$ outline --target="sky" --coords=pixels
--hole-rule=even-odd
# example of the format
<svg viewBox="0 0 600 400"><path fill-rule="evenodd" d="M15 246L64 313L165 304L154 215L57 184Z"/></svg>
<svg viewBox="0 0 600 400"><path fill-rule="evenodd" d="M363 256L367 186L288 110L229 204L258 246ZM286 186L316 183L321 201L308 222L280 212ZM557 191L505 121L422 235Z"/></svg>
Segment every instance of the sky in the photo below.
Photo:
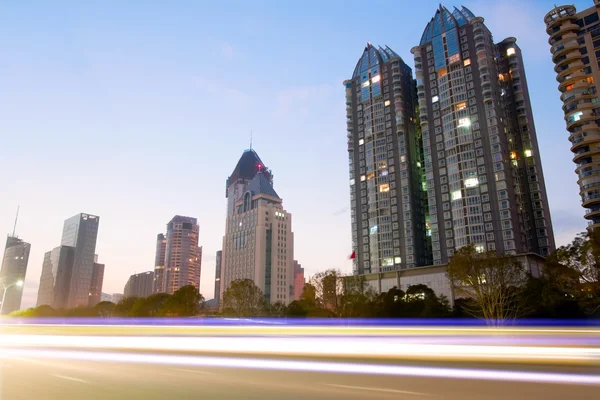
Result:
<svg viewBox="0 0 600 400"><path fill-rule="evenodd" d="M331 267L351 273L351 246L344 79L350 78L367 42L392 47L412 68L414 64L410 49L419 43L422 32L438 8L438 1L422 0L409 7L396 0L260 1L140 1L7 0L0 2L0 234L12 232L17 205L22 207L16 233L32 245L22 307L35 305L44 253L59 245L64 220L80 212L101 216L97 246L98 260L106 265L103 292L120 294L130 274L153 270L156 234L164 232L168 221L176 214L198 217L203 254L201 292L207 299L213 298L216 251L221 248L226 213L225 182L253 135L253 147L274 175L274 186L293 218L294 254L308 276ZM557 244L564 245L585 228L573 163L543 20L555 0L471 1L461 3L485 19L497 42L514 35L522 48ZM580 10L593 6L592 0L569 0Z"/></svg>

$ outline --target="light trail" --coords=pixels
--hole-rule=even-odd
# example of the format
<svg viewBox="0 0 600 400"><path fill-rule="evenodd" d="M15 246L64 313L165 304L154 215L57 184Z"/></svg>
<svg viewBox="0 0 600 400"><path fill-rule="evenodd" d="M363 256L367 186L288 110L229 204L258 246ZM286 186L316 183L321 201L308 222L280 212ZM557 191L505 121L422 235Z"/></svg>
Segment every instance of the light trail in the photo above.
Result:
<svg viewBox="0 0 600 400"><path fill-rule="evenodd" d="M173 366L200 367L235 368L308 372L338 373L370 375L404 376L477 380L527 382L557 384L600 385L600 375L574 374L539 372L475 369L401 366L308 361L274 360L242 358L209 357L201 356L175 355L104 352L92 352L34 349L1 349L0 357L7 358L56 359L78 361L135 363L168 365Z"/></svg>
<svg viewBox="0 0 600 400"><path fill-rule="evenodd" d="M0 348L30 347L45 348L66 348L116 350L196 352L226 354L259 354L273 356L293 356L389 359L483 361L494 362L550 363L590 365L600 365L600 348L595 347L487 345L405 343L404 338L371 338L349 337L340 340L336 338L292 337L185 337L151 336L71 336L49 335L13 335L2 334L0 338Z"/></svg>

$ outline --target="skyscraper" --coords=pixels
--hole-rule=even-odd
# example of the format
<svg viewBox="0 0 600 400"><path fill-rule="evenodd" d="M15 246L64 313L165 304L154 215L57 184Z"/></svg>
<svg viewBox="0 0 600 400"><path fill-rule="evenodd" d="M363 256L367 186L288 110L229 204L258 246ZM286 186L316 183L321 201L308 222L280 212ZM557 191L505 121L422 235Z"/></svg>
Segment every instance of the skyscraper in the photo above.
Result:
<svg viewBox="0 0 600 400"><path fill-rule="evenodd" d="M0 285L0 289L7 292L0 295L4 297L4 304L2 304L2 314L9 314L20 309L23 290L23 285L18 285L17 282L24 281L25 279L31 245L16 237L13 232L13 236L8 236L7 239L0 274L0 283L4 285L7 289L3 289Z"/></svg>
<svg viewBox="0 0 600 400"><path fill-rule="evenodd" d="M221 272L222 252L220 249L216 254L216 259L215 278L214 299L217 305L218 304L220 303L220 295L221 291L220 288Z"/></svg>
<svg viewBox="0 0 600 400"><path fill-rule="evenodd" d="M600 156L600 104L598 96L600 77L600 19L598 13L600 6L600 1L595 0L593 6L578 13L574 5L557 6L545 16L546 29L549 36L549 41L560 93L571 149L574 154L575 171L578 177L582 205L585 209L585 217L588 221L588 230L600 227L600 167L598 163Z"/></svg>
<svg viewBox="0 0 600 400"><path fill-rule="evenodd" d="M66 220L64 224L61 245L75 248L74 258L69 289L69 295L67 303L67 308L74 308L80 306L88 306L94 265L95 253L99 222L99 216L81 213L74 216Z"/></svg>
<svg viewBox="0 0 600 400"><path fill-rule="evenodd" d="M167 241L165 235L161 233L157 235L156 243L156 247L154 269L154 287L153 292L158 293L163 291L164 283L164 272L166 249L166 245Z"/></svg>
<svg viewBox="0 0 600 400"><path fill-rule="evenodd" d="M38 305L49 305L55 308L74 308L80 306L86 307L90 304L92 293L96 293L93 283L94 266L96 258L95 251L99 222L99 217L83 213L67 219L63 225L62 245L45 254L43 264L38 295ZM96 278L100 277L100 269L96 268ZM100 297L101 286L98 295Z"/></svg>
<svg viewBox="0 0 600 400"><path fill-rule="evenodd" d="M272 304L278 302L286 304L293 300L293 239L291 214L283 209L282 200L275 191L272 185L272 175L253 150L247 150L242 156L228 182L228 214L223 242L221 264L220 299L233 280L250 279L263 291L266 301Z"/></svg>
<svg viewBox="0 0 600 400"><path fill-rule="evenodd" d="M153 294L154 280L154 272L150 271L132 275L131 275L126 284L124 288L123 297L133 297L144 298L149 296Z"/></svg>
<svg viewBox="0 0 600 400"><path fill-rule="evenodd" d="M419 45L411 49L414 56L423 144L425 178L424 187L427 191L429 212L429 233L432 239L433 264L445 264L458 248L473 244L478 251L491 250L511 254L531 252L547 256L555 247L546 191L521 52L513 37L495 44L483 20L464 7L451 11L441 5L424 31Z"/></svg>
<svg viewBox="0 0 600 400"><path fill-rule="evenodd" d="M89 300L89 306L92 307L99 303L101 301L103 281L104 273L105 269L105 265L98 263L95 261L93 265L92 276L90 287Z"/></svg>
<svg viewBox="0 0 600 400"><path fill-rule="evenodd" d="M50 251L45 253L43 263L37 300L37 306L46 305L50 306L56 309L66 308L68 300L75 252L75 248L68 246L59 246Z"/></svg>
<svg viewBox="0 0 600 400"><path fill-rule="evenodd" d="M176 215L167 225L164 275L163 284L161 292L172 294L183 286L191 285L199 289L201 272L201 247L198 247L199 233L199 226L195 218Z"/></svg>
<svg viewBox="0 0 600 400"><path fill-rule="evenodd" d="M355 68L351 79L345 81L351 201L352 249L356 256L353 260L353 273L358 274L382 272L410 268L430 263L429 239L425 234L428 221L423 184L423 160L416 106L416 89L411 70L390 47L376 47L368 43Z"/></svg>

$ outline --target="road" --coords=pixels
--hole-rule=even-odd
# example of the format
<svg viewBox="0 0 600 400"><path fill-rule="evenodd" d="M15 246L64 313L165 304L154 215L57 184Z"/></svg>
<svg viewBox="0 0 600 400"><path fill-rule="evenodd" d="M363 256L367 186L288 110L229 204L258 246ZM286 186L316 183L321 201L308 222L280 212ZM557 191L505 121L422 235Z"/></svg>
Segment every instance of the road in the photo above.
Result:
<svg viewBox="0 0 600 400"><path fill-rule="evenodd" d="M168 365L157 363L37 359L33 357L6 358L1 367L1 384L0 395L2 400L19 400L42 399L49 400L92 399L147 399L258 399L262 400L297 399L319 400L324 399L455 399L459 400L514 399L588 399L599 398L600 386L592 385L505 381L498 380L460 379L432 377L386 376L370 373L303 372L259 369L180 365Z"/></svg>
<svg viewBox="0 0 600 400"><path fill-rule="evenodd" d="M338 328L282 327L272 328L230 327L132 326L3 324L0 328L0 400L39 399L49 400L138 399L258 399L262 400L323 399L458 399L462 400L509 399L600 399L600 329L528 329L388 328Z"/></svg>

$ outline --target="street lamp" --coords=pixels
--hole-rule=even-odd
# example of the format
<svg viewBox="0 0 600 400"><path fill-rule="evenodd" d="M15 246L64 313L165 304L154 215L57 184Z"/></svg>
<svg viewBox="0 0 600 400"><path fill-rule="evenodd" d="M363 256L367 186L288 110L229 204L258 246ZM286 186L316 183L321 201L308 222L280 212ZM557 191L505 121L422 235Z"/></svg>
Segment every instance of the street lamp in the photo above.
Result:
<svg viewBox="0 0 600 400"><path fill-rule="evenodd" d="M19 287L23 286L23 280L19 280L17 281L7 285L3 283L1 285L3 289L2 303L1 301L0 306L0 315L2 315L5 299L6 293L9 287L15 286Z"/></svg>

